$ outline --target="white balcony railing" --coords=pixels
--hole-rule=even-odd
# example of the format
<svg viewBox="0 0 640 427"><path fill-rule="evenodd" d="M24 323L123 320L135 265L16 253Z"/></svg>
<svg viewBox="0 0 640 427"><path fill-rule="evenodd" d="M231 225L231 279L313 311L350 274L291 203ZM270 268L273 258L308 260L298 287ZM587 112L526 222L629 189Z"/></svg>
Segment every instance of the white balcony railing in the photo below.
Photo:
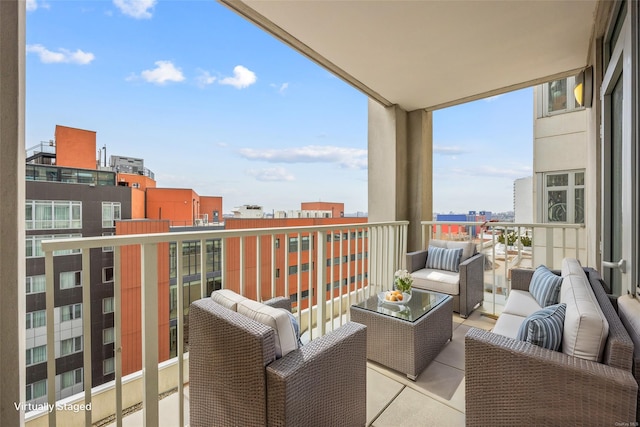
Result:
<svg viewBox="0 0 640 427"><path fill-rule="evenodd" d="M200 242L199 266L207 266L206 241L219 240L221 285L264 300L276 296L290 296L302 331L313 340L345 322L350 305L391 286L395 270L405 267L408 221L382 223L366 223L305 227L233 230L209 230L136 235L96 237L44 241L42 247L45 255L47 320L47 348L54 348L54 251L81 250L83 273L83 317L84 349L91 349L90 289L85 283L91 263L91 249L112 247L114 252L115 381L93 388L85 387L84 393L63 400L76 406L96 402L91 411L59 411L55 399L55 351L47 351L47 379L48 401L51 412L37 411L27 414L27 425L89 425L115 413L115 425L122 425L123 409L142 401L145 426L157 426L159 421L159 394L177 387L179 420L185 426L183 385L188 382L188 353L160 363L158 352L158 257L160 245L175 242L177 249L187 242ZM569 256L584 260L586 255L584 226L568 224L537 224L446 222L422 221L422 247L427 247L429 239L472 240L487 257L489 267L485 271L485 311L498 315L500 302L509 294L509 270L514 267L534 267L540 263L559 269L561 258ZM142 371L122 377L121 256L123 247L139 246L142 326ZM183 354L183 276L178 273L176 279L177 354ZM83 384L92 384L91 351L84 351ZM200 268L200 296L208 294L205 269ZM174 271L182 272L182 257L176 255ZM283 246L284 258L276 262L278 246ZM276 265L280 266L285 278L277 280ZM238 269L231 275L229 269L232 260ZM296 274L289 274L289 266L298 266ZM263 262L249 265L248 258ZM311 267L301 272L304 261ZM289 247L290 237L298 244Z"/></svg>
<svg viewBox="0 0 640 427"><path fill-rule="evenodd" d="M302 331L313 339L342 324L350 305L372 294L372 288L388 289L392 284L394 271L405 265L407 221L383 223L364 223L326 226L162 233L82 238L44 241L41 246L45 255L47 346L54 349L54 251L81 250L82 272L84 357L83 384L92 384L90 281L91 249L112 247L114 254L114 279L115 381L93 388L85 386L84 397L77 395L70 398L74 405L89 405L93 410L58 413L55 397L55 351L47 351L47 395L50 412L43 411L27 414L28 425L70 425L90 425L110 414L115 414L116 425L122 426L123 407L131 405L132 390L140 390L145 426L158 426L159 393L177 386L180 425L184 425L184 384L189 381L184 364L187 355L159 364L158 347L158 255L168 243L175 242L179 255L184 242L200 242L200 266L207 266L206 241L220 240L221 287L233 288L244 294L257 295L259 299L290 295L294 288L292 303ZM133 245L139 247L140 263L142 334L142 372L122 378L121 261L122 249ZM184 323L182 257L176 256L177 355L183 354L183 331ZM276 240L284 242L284 287L277 295ZM229 283L229 266L232 260L239 263L237 283ZM200 268L200 296L208 294L205 268ZM298 272L294 277L296 283L290 283L289 269L290 259L295 259ZM259 262L249 266L247 260L249 252L253 260L271 259L269 263ZM255 282L246 275L247 267L255 268ZM296 238L297 246L291 252L288 238ZM310 266L305 273L300 270L304 259ZM303 247L302 237L309 237L309 247ZM100 399L100 408L90 405L94 399ZM265 275L271 279L263 284ZM303 294L308 291L305 305ZM231 253L231 247L240 249Z"/></svg>
<svg viewBox="0 0 640 427"><path fill-rule="evenodd" d="M587 265L586 229L583 224L523 223L501 222L454 222L422 221L422 245L426 248L430 239L438 239L476 242L478 251L485 254L487 261L485 267L485 298L483 308L488 314L498 315L510 290L510 269L515 268L534 268L542 263L552 269L560 269L563 257L572 257L578 259L583 265Z"/></svg>

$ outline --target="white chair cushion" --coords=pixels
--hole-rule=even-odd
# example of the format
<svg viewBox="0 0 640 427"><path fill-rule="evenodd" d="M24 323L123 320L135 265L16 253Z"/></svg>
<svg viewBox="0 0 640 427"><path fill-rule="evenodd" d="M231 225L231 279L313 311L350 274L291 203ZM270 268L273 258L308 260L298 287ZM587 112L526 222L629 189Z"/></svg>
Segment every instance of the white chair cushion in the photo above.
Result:
<svg viewBox="0 0 640 427"><path fill-rule="evenodd" d="M560 303L567 304L562 343L562 353L592 361L601 361L609 329L608 323L598 303L584 272L580 275L572 274L564 277L560 294Z"/></svg>
<svg viewBox="0 0 640 427"><path fill-rule="evenodd" d="M427 268L410 273L414 280L412 287L452 295L459 295L459 273L442 270L425 269Z"/></svg>
<svg viewBox="0 0 640 427"><path fill-rule="evenodd" d="M237 303L246 300L247 298L231 290L227 289L223 289L212 292L211 299L215 302L230 310L237 312Z"/></svg>
<svg viewBox="0 0 640 427"><path fill-rule="evenodd" d="M463 262L475 254L476 248L475 244L471 241L465 242L464 240L463 242L443 240L434 240L429 240L429 245L432 246L450 249L455 249L462 248L463 252L461 257L460 262Z"/></svg>
<svg viewBox="0 0 640 427"><path fill-rule="evenodd" d="M525 317L502 312L499 317L491 332L514 339L517 337L519 329L521 325L527 317Z"/></svg>
<svg viewBox="0 0 640 427"><path fill-rule="evenodd" d="M259 322L271 327L275 332L275 346L276 358L279 358L298 348L298 337L290 319L288 314L283 310L259 303L249 299L247 299L238 303L237 308L237 312Z"/></svg>
<svg viewBox="0 0 640 427"><path fill-rule="evenodd" d="M533 295L526 291L518 290L511 290L503 311L505 313L523 317L527 317L543 308L537 302Z"/></svg>
<svg viewBox="0 0 640 427"><path fill-rule="evenodd" d="M581 275L585 274L583 269L578 260L571 258L564 258L562 262L561 273L561 277L565 277L572 274Z"/></svg>

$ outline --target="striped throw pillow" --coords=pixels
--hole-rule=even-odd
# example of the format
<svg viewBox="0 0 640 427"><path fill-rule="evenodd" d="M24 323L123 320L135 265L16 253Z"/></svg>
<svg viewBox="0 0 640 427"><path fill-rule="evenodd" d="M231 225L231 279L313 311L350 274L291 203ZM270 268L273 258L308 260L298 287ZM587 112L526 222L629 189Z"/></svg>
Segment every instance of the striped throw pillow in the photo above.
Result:
<svg viewBox="0 0 640 427"><path fill-rule="evenodd" d="M561 347L563 331L564 320L566 312L566 304L562 303L546 307L532 314L524 320L520 327L516 338L550 350L559 351Z"/></svg>
<svg viewBox="0 0 640 427"><path fill-rule="evenodd" d="M428 251L426 264L426 268L444 270L455 272L459 271L460 260L463 252L463 248L453 249L449 249L429 246Z"/></svg>
<svg viewBox="0 0 640 427"><path fill-rule="evenodd" d="M546 307L558 303L559 295L563 278L555 274L542 264L535 271L532 276L529 288L529 291L541 307Z"/></svg>

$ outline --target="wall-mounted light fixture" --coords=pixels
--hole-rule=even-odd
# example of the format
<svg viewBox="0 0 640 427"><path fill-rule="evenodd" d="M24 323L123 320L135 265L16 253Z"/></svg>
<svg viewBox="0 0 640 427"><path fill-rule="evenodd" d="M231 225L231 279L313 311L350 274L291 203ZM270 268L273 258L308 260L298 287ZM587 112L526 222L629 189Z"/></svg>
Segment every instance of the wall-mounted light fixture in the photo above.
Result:
<svg viewBox="0 0 640 427"><path fill-rule="evenodd" d="M589 66L576 75L575 80L574 95L577 103L581 106L588 108L592 107L593 87L593 67Z"/></svg>

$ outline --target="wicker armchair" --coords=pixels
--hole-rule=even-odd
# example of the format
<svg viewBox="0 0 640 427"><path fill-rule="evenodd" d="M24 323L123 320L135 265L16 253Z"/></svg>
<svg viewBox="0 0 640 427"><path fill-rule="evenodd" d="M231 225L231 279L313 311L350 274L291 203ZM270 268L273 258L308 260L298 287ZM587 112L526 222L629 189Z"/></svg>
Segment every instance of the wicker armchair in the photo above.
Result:
<svg viewBox="0 0 640 427"><path fill-rule="evenodd" d="M414 281L413 286L417 288L451 295L453 299L453 311L460 314L464 318L468 317L475 308L483 303L484 295L484 254L475 253L460 263L459 268L459 273L455 273L426 269L425 267L428 255L428 249L412 252L406 254L406 265L409 273L413 273ZM439 285L432 283L442 276L456 276L460 283L452 292L448 284ZM441 247L447 247L448 242L442 240ZM438 244L438 240L433 240L432 243ZM422 280L427 277L428 281ZM459 241L452 244L459 244Z"/></svg>
<svg viewBox="0 0 640 427"><path fill-rule="evenodd" d="M190 423L191 427L230 426L326 426L330 425L351 426L363 426L366 422L366 326L351 322L334 331L309 343L277 360L275 356L275 342L273 329L217 304L210 297L193 302L190 308L190 355L189 360L190 382ZM280 298L266 303L290 309L288 299Z"/></svg>
<svg viewBox="0 0 640 427"><path fill-rule="evenodd" d="M599 274L594 270L586 268L586 273L598 303L609 324L609 334L606 341L602 363L586 360L486 331L474 328L470 329L465 338L466 426L561 425L631 425L635 422L638 386L631 372L632 359L634 346L602 287ZM513 269L512 274L512 289L528 290L533 270L523 270Z"/></svg>

